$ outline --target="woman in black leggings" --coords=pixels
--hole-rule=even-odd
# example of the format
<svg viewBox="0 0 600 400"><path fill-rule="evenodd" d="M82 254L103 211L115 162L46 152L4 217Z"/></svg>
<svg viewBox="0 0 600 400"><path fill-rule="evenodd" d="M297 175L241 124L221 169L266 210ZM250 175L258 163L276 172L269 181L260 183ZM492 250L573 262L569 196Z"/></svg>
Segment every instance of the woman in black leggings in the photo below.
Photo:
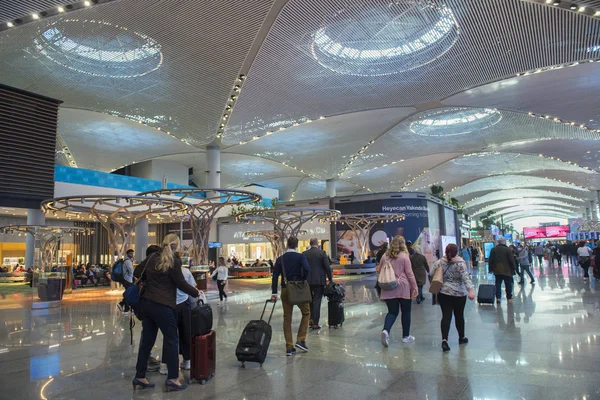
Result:
<svg viewBox="0 0 600 400"><path fill-rule="evenodd" d="M449 244L445 250L445 256L436 262L429 274L433 277L438 268L443 268L443 285L437 298L442 310L441 330L442 336L442 347L443 351L449 351L448 338L452 316L454 313L455 325L459 335L459 344L467 344L468 340L465 335L464 318L464 310L467 297L472 300L476 297L473 288L465 261L461 257L457 256L458 252L458 247L454 244Z"/></svg>

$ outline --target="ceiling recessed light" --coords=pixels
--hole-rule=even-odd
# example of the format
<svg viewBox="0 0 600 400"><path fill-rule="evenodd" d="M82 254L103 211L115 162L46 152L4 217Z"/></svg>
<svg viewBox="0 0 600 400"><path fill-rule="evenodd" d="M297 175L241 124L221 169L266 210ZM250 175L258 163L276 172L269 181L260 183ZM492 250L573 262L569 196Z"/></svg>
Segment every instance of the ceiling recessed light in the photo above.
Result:
<svg viewBox="0 0 600 400"><path fill-rule="evenodd" d="M10 27L8 28L14 27L14 24L12 22L8 22L6 23L7 27Z"/></svg>
<svg viewBox="0 0 600 400"><path fill-rule="evenodd" d="M59 6L57 9L59 13L65 12L65 9L63 7Z"/></svg>
<svg viewBox="0 0 600 400"><path fill-rule="evenodd" d="M36 20L40 18L38 14L34 13L31 15L34 20Z"/></svg>
<svg viewBox="0 0 600 400"><path fill-rule="evenodd" d="M578 10L580 12L584 12L586 8L585 6L581 6Z"/></svg>
<svg viewBox="0 0 600 400"><path fill-rule="evenodd" d="M84 5L87 6L91 6L91 2L87 0L85 2L84 0Z"/></svg>

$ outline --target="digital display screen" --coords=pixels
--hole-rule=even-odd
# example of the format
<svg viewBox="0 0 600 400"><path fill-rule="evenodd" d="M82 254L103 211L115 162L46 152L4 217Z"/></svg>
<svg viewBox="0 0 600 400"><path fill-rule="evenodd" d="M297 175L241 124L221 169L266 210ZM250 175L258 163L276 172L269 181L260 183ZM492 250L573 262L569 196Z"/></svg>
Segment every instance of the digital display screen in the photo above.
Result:
<svg viewBox="0 0 600 400"><path fill-rule="evenodd" d="M570 228L569 225L561 225L557 226L551 226L545 227L546 233L546 237L549 238L553 238L566 237L569 232L570 232Z"/></svg>
<svg viewBox="0 0 600 400"><path fill-rule="evenodd" d="M222 242L209 242L209 248L222 248Z"/></svg>
<svg viewBox="0 0 600 400"><path fill-rule="evenodd" d="M546 227L535 227L533 228L524 228L524 235L525 239L529 239L546 238Z"/></svg>
<svg viewBox="0 0 600 400"><path fill-rule="evenodd" d="M489 259L490 254L491 250L494 246L494 243L492 242L484 242L484 255L486 260Z"/></svg>

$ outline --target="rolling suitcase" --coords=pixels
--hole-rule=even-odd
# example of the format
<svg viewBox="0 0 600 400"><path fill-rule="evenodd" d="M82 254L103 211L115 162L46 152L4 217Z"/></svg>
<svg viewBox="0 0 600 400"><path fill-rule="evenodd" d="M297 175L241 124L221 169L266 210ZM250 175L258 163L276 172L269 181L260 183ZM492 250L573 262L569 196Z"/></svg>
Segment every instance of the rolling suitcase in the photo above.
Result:
<svg viewBox="0 0 600 400"><path fill-rule="evenodd" d="M200 382L203 386L210 378L214 377L216 368L216 332L211 330L207 335L192 336L191 368L190 373L190 383L195 380Z"/></svg>
<svg viewBox="0 0 600 400"><path fill-rule="evenodd" d="M328 300L328 326L336 328L339 326L343 326L343 322L345 321L344 302L339 300Z"/></svg>
<svg viewBox="0 0 600 400"><path fill-rule="evenodd" d="M271 301L267 299L263 311L259 320L253 320L248 323L244 329L236 348L236 356L238 361L242 362L242 367L244 367L246 362L257 362L262 366L266 358L272 335L272 329L270 322L275 308L276 300L274 303L268 321L263 320L267 305Z"/></svg>
<svg viewBox="0 0 600 400"><path fill-rule="evenodd" d="M205 335L209 333L212 329L213 323L213 314L210 305L206 304L201 300L191 309L191 329L192 337L196 336Z"/></svg>
<svg viewBox="0 0 600 400"><path fill-rule="evenodd" d="M480 284L478 288L477 300L478 304L494 304L495 295L496 291L496 288L494 284Z"/></svg>

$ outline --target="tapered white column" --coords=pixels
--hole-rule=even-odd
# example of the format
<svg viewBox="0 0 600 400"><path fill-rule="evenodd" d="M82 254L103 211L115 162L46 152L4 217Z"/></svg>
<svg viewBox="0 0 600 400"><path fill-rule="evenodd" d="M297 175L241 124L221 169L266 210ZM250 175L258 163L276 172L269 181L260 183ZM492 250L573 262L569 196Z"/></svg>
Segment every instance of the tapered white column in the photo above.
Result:
<svg viewBox="0 0 600 400"><path fill-rule="evenodd" d="M221 188L220 176L221 172L220 153L220 148L217 146L208 146L207 151L207 188Z"/></svg>
<svg viewBox="0 0 600 400"><path fill-rule="evenodd" d="M35 261L35 239L32 235L28 234L26 236L26 243L25 266L26 269L34 265ZM27 216L27 225L45 225L45 214L41 210L37 209L28 209Z"/></svg>
<svg viewBox="0 0 600 400"><path fill-rule="evenodd" d="M147 217L136 219L135 228L135 259L137 263L141 262L145 257L145 252L148 246L148 239L149 225Z"/></svg>
<svg viewBox="0 0 600 400"><path fill-rule="evenodd" d="M326 182L326 197L331 198L336 197L337 193L336 192L336 180L334 179L327 179Z"/></svg>

